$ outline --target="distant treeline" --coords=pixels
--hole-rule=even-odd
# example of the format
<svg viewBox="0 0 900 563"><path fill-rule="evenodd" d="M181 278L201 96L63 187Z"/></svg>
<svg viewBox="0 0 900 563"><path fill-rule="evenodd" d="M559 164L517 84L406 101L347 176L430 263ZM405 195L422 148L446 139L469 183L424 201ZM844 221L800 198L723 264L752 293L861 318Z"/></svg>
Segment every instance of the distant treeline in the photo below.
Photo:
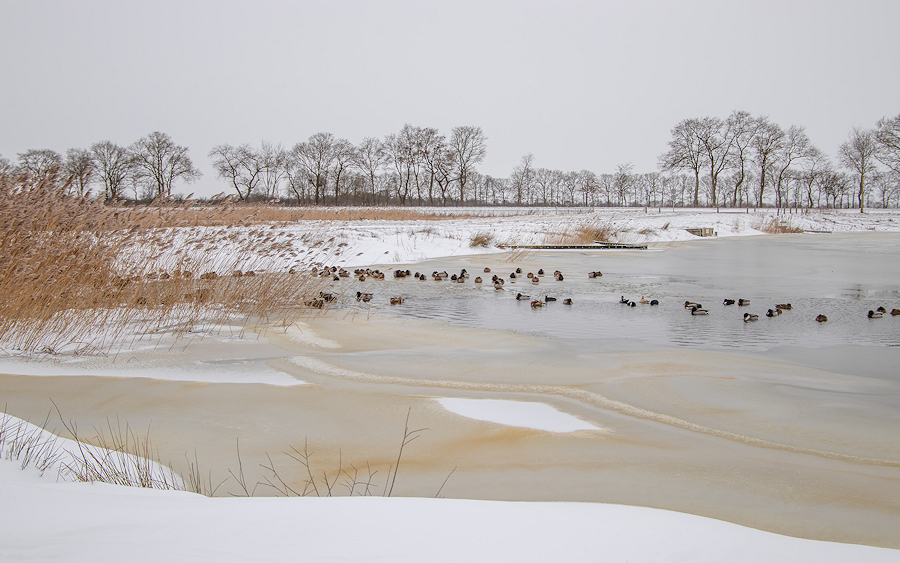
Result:
<svg viewBox="0 0 900 563"><path fill-rule="evenodd" d="M239 201L308 205L400 205L457 206L461 205L574 206L859 207L900 207L900 116L882 119L871 129L854 128L833 159L814 146L800 125L785 129L763 117L735 110L728 118L708 117L685 119L673 127L667 151L658 158L658 171L637 174L630 163L621 164L613 172L565 171L535 167L534 155L526 154L506 178L496 178L477 171L487 152L487 139L479 126L455 126L447 137L434 128L408 126L383 138L367 137L357 145L328 133L318 133L290 148L263 142L260 146L220 144L207 153L227 193ZM201 177L188 155L188 148L176 145L166 133L154 132L125 148L105 140L85 149L69 149L64 156L49 149L25 151L14 164L0 156L0 172L28 185L50 182L82 196L94 192L109 201L126 199L145 200L171 195L175 182L189 183Z"/></svg>

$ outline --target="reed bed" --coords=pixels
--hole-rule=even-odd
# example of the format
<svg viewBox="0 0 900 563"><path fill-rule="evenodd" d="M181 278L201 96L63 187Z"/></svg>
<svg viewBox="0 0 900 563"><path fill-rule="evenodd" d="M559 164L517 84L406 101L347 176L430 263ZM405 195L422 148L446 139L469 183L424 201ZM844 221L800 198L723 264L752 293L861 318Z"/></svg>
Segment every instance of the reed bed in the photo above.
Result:
<svg viewBox="0 0 900 563"><path fill-rule="evenodd" d="M578 244L579 245L591 244L595 242L615 242L624 231L624 229L615 225L611 220L605 223L589 222L582 222L566 226L563 230L549 233L545 235L543 244L554 245Z"/></svg>
<svg viewBox="0 0 900 563"><path fill-rule="evenodd" d="M128 210L107 206L95 199L66 195L65 188L46 183L34 187L0 174L0 346L13 353L107 353L146 336L170 332L178 336L199 326L206 330L236 323L244 325L279 315L287 325L304 314L301 305L322 288L322 279L311 274L313 268L339 256L340 245L324 231L313 230L301 236L302 242L313 249L302 256L274 226L238 229L200 226L172 228L172 209L162 206Z"/></svg>
<svg viewBox="0 0 900 563"><path fill-rule="evenodd" d="M753 228L759 231L771 234L802 233L803 229L799 227L793 226L790 218L783 219L776 217L771 217L767 218L763 218L758 222L753 225Z"/></svg>

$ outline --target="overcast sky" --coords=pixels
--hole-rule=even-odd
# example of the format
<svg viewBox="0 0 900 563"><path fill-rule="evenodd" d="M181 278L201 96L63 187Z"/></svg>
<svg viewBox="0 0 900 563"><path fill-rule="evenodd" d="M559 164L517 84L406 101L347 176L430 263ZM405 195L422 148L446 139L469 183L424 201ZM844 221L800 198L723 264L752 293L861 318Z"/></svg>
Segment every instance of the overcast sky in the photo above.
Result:
<svg viewBox="0 0 900 563"><path fill-rule="evenodd" d="M215 144L271 141L289 147L323 130L357 143L365 136L383 137L407 124L436 127L446 135L456 125L480 125L489 140L481 172L505 178L525 153L534 153L536 167L612 172L619 163L633 162L636 172L655 171L658 155L666 150L672 127L682 119L708 115L725 117L735 108L766 116L782 126L803 125L814 143L832 156L853 126L872 127L879 118L900 114L900 1L673 1L669 2L327 1L84 1L0 0L0 153L11 160L29 148L49 148L60 152L107 139L125 146L157 129L182 144L205 176L195 186L177 185L175 192L208 195L229 189L211 168L207 154Z"/></svg>

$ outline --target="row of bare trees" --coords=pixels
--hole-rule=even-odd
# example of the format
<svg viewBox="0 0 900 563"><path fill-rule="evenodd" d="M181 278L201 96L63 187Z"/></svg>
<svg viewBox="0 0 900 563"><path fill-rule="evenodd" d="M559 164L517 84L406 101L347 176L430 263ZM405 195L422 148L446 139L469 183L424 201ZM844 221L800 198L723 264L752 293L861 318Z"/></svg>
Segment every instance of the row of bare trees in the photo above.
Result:
<svg viewBox="0 0 900 563"><path fill-rule="evenodd" d="M599 175L589 170L565 171L535 167L535 157L527 153L506 178L493 178L476 170L486 155L486 138L479 126L454 127L447 137L434 128L406 125L398 132L381 138L367 137L357 145L328 133L318 133L288 149L264 141L260 146L220 144L208 152L217 174L241 201L285 200L310 205L383 205L660 206L666 205L732 207L754 206L799 207L900 207L900 115L880 120L872 129L854 128L834 160L814 146L801 125L784 128L766 118L735 110L727 118L707 117L684 119L674 127L667 151L658 158L659 171L635 174L630 163L619 165L614 172ZM168 135L156 131L125 148L105 140L85 149L71 149L63 156L51 150L30 150L20 155L15 165L0 159L0 169L11 170L35 183L49 179L69 186L71 191L84 196L95 183L109 201L132 194L135 199L171 195L175 181L191 182L200 177L183 146L176 145Z"/></svg>
<svg viewBox="0 0 900 563"><path fill-rule="evenodd" d="M8 171L24 179L27 184L36 185L47 182L68 186L71 192L84 197L90 192L92 184L98 184L103 190L105 200L109 201L124 198L126 190L130 189L135 199L172 195L173 184L176 180L192 182L202 175L194 166L188 155L188 148L176 145L166 133L154 132L125 147L106 141L97 142L88 149L77 148L69 149L64 156L50 149L32 149L18 155L18 161L14 166L0 156L0 170Z"/></svg>
<svg viewBox="0 0 900 563"><path fill-rule="evenodd" d="M486 139L480 127L462 126L453 128L449 138L433 128L411 126L407 124L398 133L388 135L383 139L367 137L357 146L330 133L318 133L288 149L263 142L259 150L247 144L237 146L226 144L215 146L208 154L220 178L225 179L241 201L255 197L270 199L283 194L290 199L315 205L352 203L376 205L385 203L443 205L453 202L464 202L471 197L471 181L486 153Z"/></svg>
<svg viewBox="0 0 900 563"><path fill-rule="evenodd" d="M688 173L693 179L692 205L699 206L701 193L706 194L706 204L713 206L748 206L752 195L753 205L763 206L771 190L776 208L794 205L814 206L814 191L818 196L817 202L830 197L834 205L838 196L846 195L847 176L838 173L829 158L811 142L803 127L794 125L785 129L763 116L755 117L747 112L735 111L727 118L709 117L685 119L673 128L668 150L658 158L660 171ZM880 120L874 129L853 128L847 141L840 146L837 157L840 167L845 168L857 186L856 204L862 211L873 194L872 183L880 191L882 205L888 206L897 194L897 185L900 181L900 116Z"/></svg>

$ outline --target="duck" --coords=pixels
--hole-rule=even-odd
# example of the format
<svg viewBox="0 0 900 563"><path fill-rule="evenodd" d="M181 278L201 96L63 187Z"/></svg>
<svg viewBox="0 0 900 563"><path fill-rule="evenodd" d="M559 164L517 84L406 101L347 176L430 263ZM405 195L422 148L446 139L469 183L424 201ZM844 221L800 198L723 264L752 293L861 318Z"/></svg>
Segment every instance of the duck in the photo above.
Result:
<svg viewBox="0 0 900 563"><path fill-rule="evenodd" d="M474 281L474 283L479 284L483 281L481 277L476 277Z"/></svg>
<svg viewBox="0 0 900 563"><path fill-rule="evenodd" d="M319 294L319 298L328 303L336 301L337 297L331 293L326 293L320 292Z"/></svg>
<svg viewBox="0 0 900 563"><path fill-rule="evenodd" d="M456 281L458 283L464 283L466 278L462 276L459 276Z"/></svg>
<svg viewBox="0 0 900 563"><path fill-rule="evenodd" d="M515 279L516 277L516 273L514 272L510 274L510 279Z"/></svg>
<svg viewBox="0 0 900 563"><path fill-rule="evenodd" d="M727 306L732 305L733 305L737 302L733 299L726 299L728 298L724 299L723 305Z"/></svg>
<svg viewBox="0 0 900 563"><path fill-rule="evenodd" d="M636 302L632 301L629 301L628 304L628 306L632 307L636 307Z"/></svg>
<svg viewBox="0 0 900 563"><path fill-rule="evenodd" d="M485 267L484 269L484 273L491 273L491 269L489 267Z"/></svg>
<svg viewBox="0 0 900 563"><path fill-rule="evenodd" d="M879 319L883 317L883 313L871 310L868 313L868 318L873 319Z"/></svg>
<svg viewBox="0 0 900 563"><path fill-rule="evenodd" d="M532 300L531 303L531 307L535 308L537 307L541 307L543 306L543 302L540 300Z"/></svg>
<svg viewBox="0 0 900 563"><path fill-rule="evenodd" d="M883 314L887 312L885 308L886 307L880 306L876 309L876 312L880 312Z"/></svg>
<svg viewBox="0 0 900 563"><path fill-rule="evenodd" d="M500 282L494 282L493 285L496 291L497 290L502 290L503 288L503 284Z"/></svg>
<svg viewBox="0 0 900 563"><path fill-rule="evenodd" d="M745 313L743 317L744 322L749 322L758 321L759 317L757 314Z"/></svg>
<svg viewBox="0 0 900 563"><path fill-rule="evenodd" d="M624 296L621 296L620 301L619 303L623 304L627 304L630 302Z"/></svg>
<svg viewBox="0 0 900 563"><path fill-rule="evenodd" d="M517 274L521 274L522 272L521 268L516 268L515 273Z"/></svg>
<svg viewBox="0 0 900 563"><path fill-rule="evenodd" d="M783 313L782 312L781 309L777 309L773 310L774 309L768 309L767 313L766 311L766 316L771 318L779 315Z"/></svg>
<svg viewBox="0 0 900 563"><path fill-rule="evenodd" d="M529 300L530 298L530 296L521 294L522 293L518 293L516 297L517 300Z"/></svg>
<svg viewBox="0 0 900 563"><path fill-rule="evenodd" d="M373 294L371 293L364 293L359 291L356 293L356 297L357 301L369 302L372 298Z"/></svg>
<svg viewBox="0 0 900 563"><path fill-rule="evenodd" d="M527 278L531 279L534 278L534 274L530 272L528 273L527 274Z"/></svg>
<svg viewBox="0 0 900 563"><path fill-rule="evenodd" d="M698 303L689 301L685 301L684 306L685 309L700 308L702 308L702 305Z"/></svg>
<svg viewBox="0 0 900 563"><path fill-rule="evenodd" d="M557 298L549 296L545 296L545 297L544 301L550 303L548 302L553 302L557 301Z"/></svg>
<svg viewBox="0 0 900 563"><path fill-rule="evenodd" d="M545 275L543 269L539 269L537 273L537 275L541 276Z"/></svg>
<svg viewBox="0 0 900 563"><path fill-rule="evenodd" d="M702 308L698 306L696 306L691 308L691 314L695 316L702 316L707 315L709 314L708 310Z"/></svg>
<svg viewBox="0 0 900 563"><path fill-rule="evenodd" d="M591 278L602 277L603 274L602 273L598 271L593 271L595 272L589 272L588 276Z"/></svg>
<svg viewBox="0 0 900 563"><path fill-rule="evenodd" d="M738 302L738 306L749 306L750 304L750 300L748 299L739 299Z"/></svg>
<svg viewBox="0 0 900 563"><path fill-rule="evenodd" d="M390 304L393 305L398 305L402 304L402 296L397 296L399 297L391 297L390 300Z"/></svg>
<svg viewBox="0 0 900 563"><path fill-rule="evenodd" d="M652 306L659 305L659 301L655 299L652 299L649 304Z"/></svg>
<svg viewBox="0 0 900 563"><path fill-rule="evenodd" d="M815 319L818 323L827 322L827 316L823 315L824 314L819 314Z"/></svg>
<svg viewBox="0 0 900 563"><path fill-rule="evenodd" d="M639 301L642 304L648 304L651 302L648 300L642 295Z"/></svg>
<svg viewBox="0 0 900 563"><path fill-rule="evenodd" d="M785 304L777 304L775 305L776 309L781 310L792 310L792 305L789 303Z"/></svg>
<svg viewBox="0 0 900 563"><path fill-rule="evenodd" d="M563 281L564 279L564 275L563 277L562 273L557 273L559 274L555 274L554 277L556 280L557 281Z"/></svg>
<svg viewBox="0 0 900 563"><path fill-rule="evenodd" d="M566 298L563 300L563 304L566 305L572 305L573 303L571 298Z"/></svg>
<svg viewBox="0 0 900 563"><path fill-rule="evenodd" d="M456 281L458 278L459 277L455 274L452 274L450 278L451 281Z"/></svg>
<svg viewBox="0 0 900 563"><path fill-rule="evenodd" d="M535 275L532 279L532 284L538 284L539 282L539 278L536 276Z"/></svg>
<svg viewBox="0 0 900 563"><path fill-rule="evenodd" d="M890 313L893 317L894 316L900 315L900 309L894 308L890 311Z"/></svg>

